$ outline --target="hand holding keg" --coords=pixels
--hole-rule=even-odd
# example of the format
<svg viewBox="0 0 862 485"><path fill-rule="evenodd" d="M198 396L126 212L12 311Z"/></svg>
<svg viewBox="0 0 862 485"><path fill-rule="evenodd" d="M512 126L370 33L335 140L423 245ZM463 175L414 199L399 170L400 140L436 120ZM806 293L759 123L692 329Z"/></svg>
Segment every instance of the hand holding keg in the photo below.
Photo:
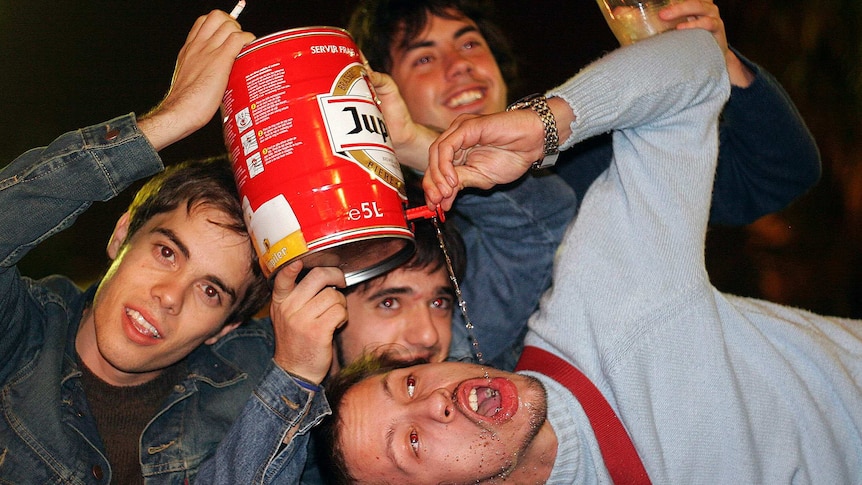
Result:
<svg viewBox="0 0 862 485"><path fill-rule="evenodd" d="M302 260L298 260L284 266L275 276L270 314L273 324L276 341L274 360L282 369L303 381L315 385L319 384L329 372L333 357L333 347L332 343L334 332L347 321L346 297L335 287L345 287L344 273L336 267L313 267L299 282L295 281L303 268Z"/></svg>

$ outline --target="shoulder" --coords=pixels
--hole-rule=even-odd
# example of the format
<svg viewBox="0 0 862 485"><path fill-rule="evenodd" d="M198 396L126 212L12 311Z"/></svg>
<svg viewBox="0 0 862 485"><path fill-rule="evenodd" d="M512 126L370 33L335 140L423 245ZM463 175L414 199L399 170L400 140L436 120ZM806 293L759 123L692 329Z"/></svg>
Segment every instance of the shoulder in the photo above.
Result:
<svg viewBox="0 0 862 485"><path fill-rule="evenodd" d="M275 340L270 318L248 320L222 338L216 343L212 345L212 351L223 359L228 360L244 371L259 376L263 375L274 353Z"/></svg>

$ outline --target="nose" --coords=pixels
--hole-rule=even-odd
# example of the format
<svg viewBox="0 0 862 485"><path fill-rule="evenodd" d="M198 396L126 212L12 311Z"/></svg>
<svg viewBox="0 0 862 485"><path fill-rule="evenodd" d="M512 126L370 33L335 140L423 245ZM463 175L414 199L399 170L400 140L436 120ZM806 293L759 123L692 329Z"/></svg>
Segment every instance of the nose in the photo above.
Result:
<svg viewBox="0 0 862 485"><path fill-rule="evenodd" d="M455 407L451 394L447 389L441 388L433 391L425 398L420 401L426 412L429 419L435 422L446 424L450 422L454 419Z"/></svg>
<svg viewBox="0 0 862 485"><path fill-rule="evenodd" d="M165 278L154 283L151 292L152 296L157 302L160 308L167 310L171 314L177 314L181 311L184 292L184 284L177 279Z"/></svg>
<svg viewBox="0 0 862 485"><path fill-rule="evenodd" d="M472 62L460 52L453 50L447 56L447 65L446 74L448 79L452 79L471 72L473 67Z"/></svg>
<svg viewBox="0 0 862 485"><path fill-rule="evenodd" d="M411 347L419 347L425 349L431 349L437 346L439 339L439 332L434 324L434 320L430 308L423 307L412 314L410 323L406 331L405 339Z"/></svg>

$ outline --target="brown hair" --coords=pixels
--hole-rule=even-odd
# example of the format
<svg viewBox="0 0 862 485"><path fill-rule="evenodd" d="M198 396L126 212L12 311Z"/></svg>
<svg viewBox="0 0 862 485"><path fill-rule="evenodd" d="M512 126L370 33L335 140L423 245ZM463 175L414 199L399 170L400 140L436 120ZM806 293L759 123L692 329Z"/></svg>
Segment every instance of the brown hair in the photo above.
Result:
<svg viewBox="0 0 862 485"><path fill-rule="evenodd" d="M493 11L492 3L485 0L367 0L361 2L351 15L347 29L373 68L381 72L390 73L392 68L391 49L399 35L404 46L420 34L427 24L429 15L449 19L469 19L475 22L482 35L488 43L505 81L512 88L517 80L517 63L507 39L501 30L491 18Z"/></svg>

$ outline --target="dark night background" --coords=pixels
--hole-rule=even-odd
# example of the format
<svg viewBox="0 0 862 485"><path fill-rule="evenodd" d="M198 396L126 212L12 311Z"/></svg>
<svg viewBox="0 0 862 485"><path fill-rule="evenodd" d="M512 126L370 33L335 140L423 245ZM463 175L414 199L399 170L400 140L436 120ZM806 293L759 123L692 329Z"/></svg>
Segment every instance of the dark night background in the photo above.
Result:
<svg viewBox="0 0 862 485"><path fill-rule="evenodd" d="M709 235L707 251L709 271L718 287L739 294L757 296L826 313L861 317L859 288L862 239L862 32L862 4L856 0L821 0L817 2L716 0L724 18L730 43L778 77L793 98L815 136L823 157L824 175L818 186L788 209L743 228L714 228ZM234 1L175 0L131 1L0 0L0 163L5 164L28 148L44 145L63 132L100 122L131 111L142 113L154 106L167 91L176 55L195 19L213 8L231 11ZM552 87L616 44L593 0L532 2L496 1L496 12L519 57L522 84L511 91L512 98ZM38 278L50 273L64 273L84 284L99 276L107 263L104 250L114 222L130 199L133 189L111 202L95 204L71 229L53 238L28 255L20 266L23 273ZM260 36L293 27L312 25L344 26L354 1L249 0L240 18L243 28ZM166 163L224 152L219 123L215 119L205 130L161 152Z"/></svg>

